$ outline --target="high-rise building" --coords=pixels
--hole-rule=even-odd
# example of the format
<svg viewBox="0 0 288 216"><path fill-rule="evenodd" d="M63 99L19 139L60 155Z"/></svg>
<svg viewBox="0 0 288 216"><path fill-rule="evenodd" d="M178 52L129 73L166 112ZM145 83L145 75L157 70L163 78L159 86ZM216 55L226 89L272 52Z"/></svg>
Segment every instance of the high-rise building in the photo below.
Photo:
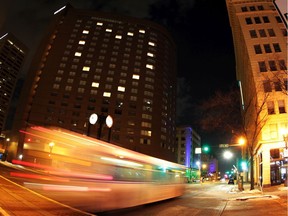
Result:
<svg viewBox="0 0 288 216"><path fill-rule="evenodd" d="M176 82L176 56L175 45L167 30L156 23L145 20L92 11L76 9L68 5L55 12L48 32L33 59L24 89L20 107L17 113L17 122L15 122L14 129L22 128L30 124L34 125L55 126L64 128L104 140L108 140L109 131L104 123L92 125L88 123L90 116L94 113L98 115L98 121L110 114L113 120L111 135L111 143L146 154L175 162L175 154Z"/></svg>
<svg viewBox="0 0 288 216"><path fill-rule="evenodd" d="M194 130L193 130L191 126L178 126L180 127L176 127L176 133L177 153L177 163L182 164L189 168L197 168L197 166L196 162L201 160L200 155L195 152L196 147L197 148L201 148L201 138L198 133Z"/></svg>
<svg viewBox="0 0 288 216"><path fill-rule="evenodd" d="M245 158L254 161L254 182L258 184L268 185L279 184L283 181L287 172L285 168L288 165L287 160L288 155L287 144L288 117L287 112L287 29L275 5L273 0L226 0L234 42L236 62L236 72L242 96L242 107L245 114L248 137L246 148L247 151L251 151L250 147L254 142L253 151L254 158Z"/></svg>
<svg viewBox="0 0 288 216"><path fill-rule="evenodd" d="M22 43L14 36L10 33L7 33L0 37L0 133L5 129L5 125L10 108L10 104L16 84L22 67L24 62L25 57L27 53L27 47Z"/></svg>

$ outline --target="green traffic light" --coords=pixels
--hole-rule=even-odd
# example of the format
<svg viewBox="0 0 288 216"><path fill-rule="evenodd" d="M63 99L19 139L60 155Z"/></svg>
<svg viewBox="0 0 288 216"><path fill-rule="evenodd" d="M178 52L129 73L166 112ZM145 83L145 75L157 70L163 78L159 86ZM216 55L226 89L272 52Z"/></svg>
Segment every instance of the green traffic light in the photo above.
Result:
<svg viewBox="0 0 288 216"><path fill-rule="evenodd" d="M203 146L203 151L205 152L209 152L209 146Z"/></svg>

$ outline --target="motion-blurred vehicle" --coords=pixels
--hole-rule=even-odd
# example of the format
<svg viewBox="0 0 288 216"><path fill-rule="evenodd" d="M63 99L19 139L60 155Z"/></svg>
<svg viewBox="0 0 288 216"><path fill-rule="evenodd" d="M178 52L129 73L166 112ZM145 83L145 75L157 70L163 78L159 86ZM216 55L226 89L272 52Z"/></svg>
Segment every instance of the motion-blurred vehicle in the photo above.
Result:
<svg viewBox="0 0 288 216"><path fill-rule="evenodd" d="M106 142L60 128L49 128L38 126L33 126L21 131L23 135L23 151L19 160L11 161L15 164L25 166L29 166L33 169L49 174L50 180L53 176L53 183L48 182L44 184L33 181L25 183L25 186L38 191L55 191L54 196L66 200L74 204L73 206L89 212L99 212L130 207L177 197L183 195L186 187L185 182L185 177L186 167L180 164L174 163L129 150ZM55 184L58 178L59 183Z"/></svg>

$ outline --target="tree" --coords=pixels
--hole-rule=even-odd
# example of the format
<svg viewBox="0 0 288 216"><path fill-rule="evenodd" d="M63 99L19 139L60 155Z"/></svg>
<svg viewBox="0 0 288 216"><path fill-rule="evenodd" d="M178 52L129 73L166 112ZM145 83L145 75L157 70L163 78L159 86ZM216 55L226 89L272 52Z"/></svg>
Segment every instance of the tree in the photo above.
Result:
<svg viewBox="0 0 288 216"><path fill-rule="evenodd" d="M268 119L268 114L266 111L266 103L269 96L268 93L258 92L245 99L245 104L240 104L240 94L239 89L235 87L231 87L230 91L225 93L221 92L216 92L212 97L198 105L197 109L201 114L199 118L200 127L204 130L213 131L213 130L232 133L237 136L244 136L246 143L247 157L250 167L250 190L254 190L254 156L257 154L256 149L260 134Z"/></svg>

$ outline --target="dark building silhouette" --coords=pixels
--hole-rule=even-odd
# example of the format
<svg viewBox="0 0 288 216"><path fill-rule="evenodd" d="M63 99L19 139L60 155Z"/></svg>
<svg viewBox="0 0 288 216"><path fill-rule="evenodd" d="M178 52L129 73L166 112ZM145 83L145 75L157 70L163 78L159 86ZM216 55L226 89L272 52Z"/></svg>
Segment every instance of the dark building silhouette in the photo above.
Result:
<svg viewBox="0 0 288 216"><path fill-rule="evenodd" d="M176 57L175 44L167 31L157 24L145 20L91 11L75 9L68 5L55 13L47 33L32 62L24 88L14 127L15 131L30 125L57 126L84 134L88 134L88 126L90 136L97 137L100 124L88 125L89 117L94 113L105 116L109 115L114 119L111 134L111 143L140 152L172 161L175 161L175 134L176 102ZM108 140L108 129L104 122L101 128L101 140Z"/></svg>
<svg viewBox="0 0 288 216"><path fill-rule="evenodd" d="M11 108L11 102L15 87L22 67L24 62L25 57L27 54L27 50L26 46L22 43L14 36L10 32L0 36L0 133L7 128L5 126L9 112Z"/></svg>

